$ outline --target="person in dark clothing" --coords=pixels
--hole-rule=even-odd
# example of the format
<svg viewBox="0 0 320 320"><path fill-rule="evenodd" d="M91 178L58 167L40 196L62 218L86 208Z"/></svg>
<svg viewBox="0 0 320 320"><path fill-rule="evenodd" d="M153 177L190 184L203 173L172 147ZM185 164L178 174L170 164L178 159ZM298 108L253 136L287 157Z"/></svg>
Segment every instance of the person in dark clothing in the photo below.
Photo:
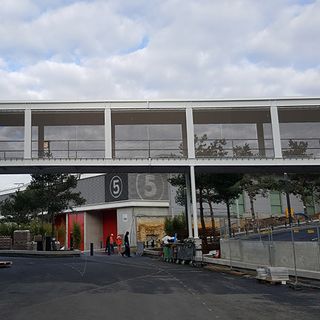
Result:
<svg viewBox="0 0 320 320"><path fill-rule="evenodd" d="M127 231L124 238L125 251L121 254L126 256L129 257L130 257L130 252L129 237L129 232Z"/></svg>
<svg viewBox="0 0 320 320"><path fill-rule="evenodd" d="M106 244L105 253L106 251L109 256L111 253L110 237L109 235L106 239Z"/></svg>

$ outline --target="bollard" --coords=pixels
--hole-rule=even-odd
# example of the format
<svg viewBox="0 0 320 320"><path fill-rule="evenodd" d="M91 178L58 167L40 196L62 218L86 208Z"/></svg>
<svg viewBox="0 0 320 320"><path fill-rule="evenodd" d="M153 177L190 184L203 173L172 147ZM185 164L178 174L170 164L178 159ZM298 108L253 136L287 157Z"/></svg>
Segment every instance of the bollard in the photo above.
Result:
<svg viewBox="0 0 320 320"><path fill-rule="evenodd" d="M94 251L93 248L93 243L90 243L90 256L93 256Z"/></svg>

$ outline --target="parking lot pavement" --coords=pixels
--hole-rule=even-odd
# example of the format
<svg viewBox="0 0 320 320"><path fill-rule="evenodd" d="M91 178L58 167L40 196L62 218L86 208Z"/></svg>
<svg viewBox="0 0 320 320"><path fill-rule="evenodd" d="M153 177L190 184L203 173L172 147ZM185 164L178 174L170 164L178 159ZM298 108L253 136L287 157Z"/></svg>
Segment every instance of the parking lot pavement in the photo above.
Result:
<svg viewBox="0 0 320 320"><path fill-rule="evenodd" d="M293 231L293 236L295 241L318 241L318 232L317 228L320 227L319 223L314 223L312 224L302 225L300 226L296 225L292 227ZM291 229L288 225L286 228L278 229L273 230L271 237L273 241L291 241L292 239L291 233ZM270 237L270 230L264 230L257 234L243 235L238 237L247 240L253 240L257 241L260 240L265 241L269 241Z"/></svg>
<svg viewBox="0 0 320 320"><path fill-rule="evenodd" d="M14 262L11 268L0 269L0 311L1 319L44 319L48 320L73 319L149 319L210 319L214 318L223 319L316 319L320 309L320 291L312 289L294 290L286 286L259 284L255 280L183 265L170 264L144 257L124 258L120 256L97 255L92 257L84 256L77 258L7 258Z"/></svg>

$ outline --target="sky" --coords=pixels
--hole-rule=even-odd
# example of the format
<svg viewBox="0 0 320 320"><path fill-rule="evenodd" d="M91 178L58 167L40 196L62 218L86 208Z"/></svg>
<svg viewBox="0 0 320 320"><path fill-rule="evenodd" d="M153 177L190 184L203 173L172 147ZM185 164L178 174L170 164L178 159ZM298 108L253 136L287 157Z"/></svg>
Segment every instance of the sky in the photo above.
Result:
<svg viewBox="0 0 320 320"><path fill-rule="evenodd" d="M64 0L0 0L0 100L70 100L133 99L192 99L303 96L320 96L320 0L152 0L94 0L90 1ZM0 187L12 185L14 177L1 176Z"/></svg>

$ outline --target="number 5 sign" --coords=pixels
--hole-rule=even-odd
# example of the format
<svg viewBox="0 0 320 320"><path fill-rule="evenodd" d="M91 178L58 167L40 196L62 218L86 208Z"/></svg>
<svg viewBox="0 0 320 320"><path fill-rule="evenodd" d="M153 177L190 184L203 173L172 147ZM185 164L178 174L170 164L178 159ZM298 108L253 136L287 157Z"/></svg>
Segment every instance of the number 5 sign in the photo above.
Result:
<svg viewBox="0 0 320 320"><path fill-rule="evenodd" d="M127 174L107 174L105 177L105 192L106 202L116 201L123 200L127 200L128 198L128 178Z"/></svg>

